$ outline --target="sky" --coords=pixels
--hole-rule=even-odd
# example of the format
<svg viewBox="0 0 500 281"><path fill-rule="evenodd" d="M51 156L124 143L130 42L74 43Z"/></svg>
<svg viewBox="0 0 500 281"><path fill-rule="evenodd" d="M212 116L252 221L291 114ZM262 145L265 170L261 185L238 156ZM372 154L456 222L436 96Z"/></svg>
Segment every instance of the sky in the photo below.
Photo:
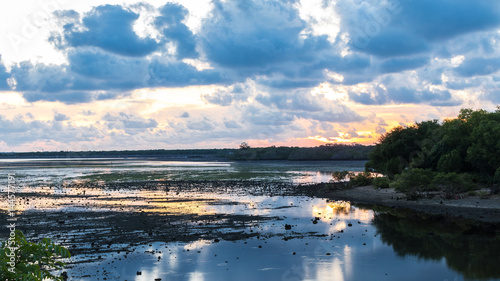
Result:
<svg viewBox="0 0 500 281"><path fill-rule="evenodd" d="M92 0L84 1L53 0L0 1L0 151L30 151L215 148L235 148L244 141L253 146L314 146L330 143L375 144L381 135L395 126L434 119L443 120L457 116L461 108L494 110L500 102L500 2L495 0L221 0L137 1Z"/></svg>

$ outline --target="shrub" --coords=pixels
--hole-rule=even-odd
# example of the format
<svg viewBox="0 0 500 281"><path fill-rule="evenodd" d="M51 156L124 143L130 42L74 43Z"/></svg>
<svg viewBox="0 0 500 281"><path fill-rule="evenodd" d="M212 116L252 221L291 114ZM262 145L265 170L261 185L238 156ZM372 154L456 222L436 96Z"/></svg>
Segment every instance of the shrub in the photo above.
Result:
<svg viewBox="0 0 500 281"><path fill-rule="evenodd" d="M499 184L500 184L500 167L496 169L494 176L494 183Z"/></svg>
<svg viewBox="0 0 500 281"><path fill-rule="evenodd" d="M409 199L416 199L423 196L422 195L423 192L433 191L437 190L435 186L431 184L433 179L436 173L428 169L413 168L415 169L406 169L400 174L396 176L394 181L390 183L390 187L391 187L398 191L406 194Z"/></svg>
<svg viewBox="0 0 500 281"><path fill-rule="evenodd" d="M2 246L0 249L0 280L34 280L32 281L53 280L60 281L65 280L63 276L56 277L49 271L62 269L65 265L63 262L55 260L59 258L68 258L71 256L69 251L64 247L54 244L50 239L46 238L37 243L28 242L23 234L20 230L16 230L15 235L14 243L10 245L8 241L2 242ZM9 263L11 254L15 254L15 265L14 272L10 271L11 267ZM18 247L12 249L8 246Z"/></svg>
<svg viewBox="0 0 500 281"><path fill-rule="evenodd" d="M367 171L356 174L356 175L352 173L348 176L350 176L350 185L353 186L364 186L371 185L373 181L373 177L371 173Z"/></svg>
<svg viewBox="0 0 500 281"><path fill-rule="evenodd" d="M373 184L375 188L389 188L390 186L390 182L389 178L385 177L377 177L373 179Z"/></svg>
<svg viewBox="0 0 500 281"><path fill-rule="evenodd" d="M454 172L452 173L440 173L436 174L432 181L433 186L434 185L445 193L450 195L475 190L476 186L473 182L471 176L467 174L459 174Z"/></svg>
<svg viewBox="0 0 500 281"><path fill-rule="evenodd" d="M349 174L350 174L349 172L344 170L345 171L337 171L333 172L333 178L336 182L340 182L346 179Z"/></svg>

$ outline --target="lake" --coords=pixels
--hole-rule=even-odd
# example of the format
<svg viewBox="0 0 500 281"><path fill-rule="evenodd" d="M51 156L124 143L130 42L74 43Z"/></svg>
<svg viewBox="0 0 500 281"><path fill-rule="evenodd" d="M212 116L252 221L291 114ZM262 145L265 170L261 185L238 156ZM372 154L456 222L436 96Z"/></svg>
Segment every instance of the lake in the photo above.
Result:
<svg viewBox="0 0 500 281"><path fill-rule="evenodd" d="M25 159L21 160L0 160L2 174L15 173L18 199L16 208L21 230L30 238L49 237L69 248L73 255L66 270L71 280L232 280L487 280L500 280L500 234L486 231L467 231L475 228L473 223L460 220L443 220L412 212L381 207L360 205L350 202L294 195L292 191L297 184L329 182L333 171L344 170L359 172L364 170L364 161L289 162L285 161L251 162L184 162L131 159ZM1 209L6 211L5 185L2 185ZM2 238L9 234L2 228Z"/></svg>

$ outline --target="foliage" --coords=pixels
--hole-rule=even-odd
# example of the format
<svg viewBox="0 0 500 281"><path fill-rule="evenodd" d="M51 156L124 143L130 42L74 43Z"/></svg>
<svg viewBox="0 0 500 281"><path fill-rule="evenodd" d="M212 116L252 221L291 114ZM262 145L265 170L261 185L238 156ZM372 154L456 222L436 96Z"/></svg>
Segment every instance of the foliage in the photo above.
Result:
<svg viewBox="0 0 500 281"><path fill-rule="evenodd" d="M458 174L454 172L452 173L437 173L432 180L432 184L442 191L446 194L452 195L456 193L461 193L473 190L477 188L473 182L471 177L467 174Z"/></svg>
<svg viewBox="0 0 500 281"><path fill-rule="evenodd" d="M242 142L239 147L239 148L243 150L251 148L250 147L246 142Z"/></svg>
<svg viewBox="0 0 500 281"><path fill-rule="evenodd" d="M0 157L7 158L20 158L25 157L42 158L46 157L63 158L91 158L95 157L99 158L114 157L152 157L163 158L186 159L215 159L223 158L233 160L367 160L370 152L374 146L366 146L358 144L328 144L315 147L276 147L276 146L256 148L251 147L246 143L241 143L238 149L190 149L168 150L161 149L151 150L133 150L111 151L64 151L42 152L0 153Z"/></svg>
<svg viewBox="0 0 500 281"><path fill-rule="evenodd" d="M372 183L375 188L389 188L390 186L390 182L391 182L389 178L387 177L375 177L377 178L373 178L373 183Z"/></svg>
<svg viewBox="0 0 500 281"><path fill-rule="evenodd" d="M498 167L494 175L494 181L496 184L500 184L500 167Z"/></svg>
<svg viewBox="0 0 500 281"><path fill-rule="evenodd" d="M20 230L15 230L15 236L14 243L10 245L17 247L11 249L8 242L3 242L0 251L0 280L26 280L41 281L45 279L54 280L65 280L62 276L57 277L52 274L50 270L55 270L62 269L66 264L56 260L60 258L68 258L71 256L69 251L64 247L54 244L51 239L45 238L37 243L27 241L24 235ZM9 271L10 265L10 256L15 253L15 273Z"/></svg>
<svg viewBox="0 0 500 281"><path fill-rule="evenodd" d="M346 179L349 174L349 172L344 170L345 171L334 171L333 174L333 178L336 182L340 182Z"/></svg>
<svg viewBox="0 0 500 281"><path fill-rule="evenodd" d="M390 187L396 190L404 193L410 198L419 197L422 192L435 191L438 189L435 186L431 184L436 174L436 173L429 169L413 168L415 169L406 169L400 174L396 176L394 181L390 183Z"/></svg>
<svg viewBox="0 0 500 281"><path fill-rule="evenodd" d="M474 178L486 183L491 183L500 177L495 178L495 174L500 165L500 109L493 112L482 110L462 109L456 119L446 120L442 123L438 123L437 120L427 121L404 127L400 126L385 134L380 138L379 142L373 149L369 156L370 160L366 164L366 170L387 175L391 180L408 169L418 168L447 173L468 173Z"/></svg>
<svg viewBox="0 0 500 281"><path fill-rule="evenodd" d="M351 186L364 186L371 185L373 181L373 175L369 172L365 172L367 171L359 173L358 174L350 173L349 178L350 176L350 182L349 182Z"/></svg>
<svg viewBox="0 0 500 281"><path fill-rule="evenodd" d="M278 147L274 146L262 148L254 148L240 149L233 152L233 153L227 157L232 160L314 160L367 160L372 147L373 146L365 146L357 144L353 145L343 144L329 144L316 147Z"/></svg>

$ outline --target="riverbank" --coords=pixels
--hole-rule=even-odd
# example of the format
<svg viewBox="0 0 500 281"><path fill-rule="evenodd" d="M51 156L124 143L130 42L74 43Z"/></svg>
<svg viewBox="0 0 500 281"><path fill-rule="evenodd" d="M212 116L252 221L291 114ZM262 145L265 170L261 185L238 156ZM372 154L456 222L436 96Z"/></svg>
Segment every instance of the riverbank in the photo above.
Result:
<svg viewBox="0 0 500 281"><path fill-rule="evenodd" d="M436 194L433 198L420 199L415 201L411 200L407 200L405 195L391 188L387 189L376 189L372 186L357 187L349 189L332 189L331 187L318 185L309 189L306 193L311 196L316 197L326 198L334 200L344 200L356 203L381 205L389 207L400 208L405 208L434 215L438 215L478 220L491 223L500 223L500 194L490 196L486 199L482 199L477 195L469 196L466 194L453 199L446 199Z"/></svg>

